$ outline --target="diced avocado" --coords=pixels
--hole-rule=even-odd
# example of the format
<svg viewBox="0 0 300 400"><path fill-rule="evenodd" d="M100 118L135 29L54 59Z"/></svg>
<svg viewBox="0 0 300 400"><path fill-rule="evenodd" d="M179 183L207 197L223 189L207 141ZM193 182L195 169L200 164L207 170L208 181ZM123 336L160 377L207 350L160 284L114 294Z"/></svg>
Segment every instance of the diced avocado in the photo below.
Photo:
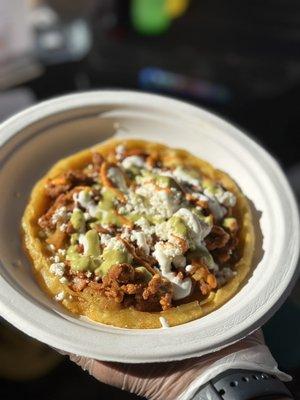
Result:
<svg viewBox="0 0 300 400"><path fill-rule="evenodd" d="M131 255L124 249L113 249L105 248L102 255L103 262L101 264L95 271L95 274L102 276L106 275L110 268L114 265L124 263L129 263L133 260L132 259Z"/></svg>
<svg viewBox="0 0 300 400"><path fill-rule="evenodd" d="M204 215L200 209L198 208L192 208L191 210L193 213L194 214L200 219L202 220L205 216Z"/></svg>
<svg viewBox="0 0 300 400"><path fill-rule="evenodd" d="M145 217L150 223L154 225L159 224L163 222L164 222L165 219L162 217L158 215L146 215Z"/></svg>
<svg viewBox="0 0 300 400"><path fill-rule="evenodd" d="M199 209L195 208L191 210L199 219L207 224L207 225L212 226L213 224L213 218L212 214L205 216Z"/></svg>
<svg viewBox="0 0 300 400"><path fill-rule="evenodd" d="M70 244L73 245L78 244L79 239L79 235L78 233L74 233L73 235L72 233L70 240Z"/></svg>
<svg viewBox="0 0 300 400"><path fill-rule="evenodd" d="M139 182L140 183L144 182L145 180L149 180L155 181L156 184L162 188L165 188L170 187L173 185L174 181L171 177L162 175L157 175L152 172L151 171L142 169L140 172L142 176L138 176L137 179Z"/></svg>
<svg viewBox="0 0 300 400"><path fill-rule="evenodd" d="M213 226L214 220L213 221L213 216L211 213L209 216L205 216L204 218L204 222L208 225L211 226Z"/></svg>
<svg viewBox="0 0 300 400"><path fill-rule="evenodd" d="M101 253L100 246L99 236L95 229L91 229L93 230L89 230L85 235L85 236L87 243L87 248L86 253L85 255L89 256L96 257L100 256Z"/></svg>
<svg viewBox="0 0 300 400"><path fill-rule="evenodd" d="M85 224L85 220L83 212L79 209L75 208L73 212L71 217L70 221L75 230L80 232L84 230Z"/></svg>
<svg viewBox="0 0 300 400"><path fill-rule="evenodd" d="M135 222L142 218L144 218L150 223L155 225L158 224L162 223L164 220L164 218L158 215L149 215L133 213L128 213L130 214L124 214L124 217L133 222Z"/></svg>
<svg viewBox="0 0 300 400"><path fill-rule="evenodd" d="M108 211L114 208L114 203L116 199L117 196L115 191L107 188L103 191L102 195L102 199L99 201L98 206L101 210L105 210Z"/></svg>
<svg viewBox="0 0 300 400"><path fill-rule="evenodd" d="M222 222L223 227L227 229L231 232L236 232L238 229L238 224L236 218L230 217L226 218L224 218L223 223Z"/></svg>
<svg viewBox="0 0 300 400"><path fill-rule="evenodd" d="M85 271L89 270L93 271L100 266L100 258L101 252L100 247L99 236L95 230L90 230L85 234L84 238L86 242L84 245L85 249L85 254L82 254L77 251L77 246L75 243L68 248L66 257L70 262L72 270L77 271Z"/></svg>
<svg viewBox="0 0 300 400"><path fill-rule="evenodd" d="M68 248L66 258L70 262L71 266L71 269L75 271L79 271L83 272L88 270L90 266L90 258L81 254L77 252L77 247L78 246L74 245Z"/></svg>
<svg viewBox="0 0 300 400"><path fill-rule="evenodd" d="M161 176L156 176L155 179L156 184L161 188L173 188L179 190L177 191L181 191L180 187L176 181L176 180L171 177L167 176L159 175Z"/></svg>
<svg viewBox="0 0 300 400"><path fill-rule="evenodd" d="M100 222L102 224L107 224L107 225L111 224L119 226L123 225L120 219L116 213L114 203L116 199L116 192L112 190L108 189L107 189L103 192L102 197L103 198L99 201L98 206L99 211L97 212L96 217Z"/></svg>
<svg viewBox="0 0 300 400"><path fill-rule="evenodd" d="M147 282L148 282L152 279L152 275L145 267L141 266L135 268L135 271L139 273L138 274L140 279L139 280L146 283Z"/></svg>
<svg viewBox="0 0 300 400"><path fill-rule="evenodd" d="M168 224L170 224L172 232L174 232L175 235L182 237L186 237L188 233L188 230L184 222L181 218L177 216L174 216L169 219Z"/></svg>
<svg viewBox="0 0 300 400"><path fill-rule="evenodd" d="M133 177L139 175L140 173L140 168L138 166L134 165L132 166L128 169L126 170L127 174L129 172Z"/></svg>
<svg viewBox="0 0 300 400"><path fill-rule="evenodd" d="M153 178L156 176L153 174L154 173L146 169L141 169L140 172L142 177L149 178Z"/></svg>
<svg viewBox="0 0 300 400"><path fill-rule="evenodd" d="M126 217L126 218L133 222L135 222L144 216L141 214L130 213L130 214L123 215Z"/></svg>
<svg viewBox="0 0 300 400"><path fill-rule="evenodd" d="M156 183L162 188L167 188L172 187L173 179L167 176L164 176L160 175L162 176L157 176L155 179Z"/></svg>
<svg viewBox="0 0 300 400"><path fill-rule="evenodd" d="M216 185L210 180L206 178L206 179L203 180L202 183L203 188L207 190L212 194L215 194L218 189L218 186Z"/></svg>
<svg viewBox="0 0 300 400"><path fill-rule="evenodd" d="M89 222L88 225L90 229L96 229L97 227L98 225L99 227L99 223L96 222L98 221L94 222Z"/></svg>
<svg viewBox="0 0 300 400"><path fill-rule="evenodd" d="M122 224L120 217L117 214L115 210L108 211L102 210L100 210L98 215L97 216L102 226L103 225L115 225L119 227L123 225Z"/></svg>
<svg viewBox="0 0 300 400"><path fill-rule="evenodd" d="M188 257L189 259L189 261L195 259L199 259L209 268L213 268L215 267L215 263L212 256L205 246L203 246L189 253Z"/></svg>

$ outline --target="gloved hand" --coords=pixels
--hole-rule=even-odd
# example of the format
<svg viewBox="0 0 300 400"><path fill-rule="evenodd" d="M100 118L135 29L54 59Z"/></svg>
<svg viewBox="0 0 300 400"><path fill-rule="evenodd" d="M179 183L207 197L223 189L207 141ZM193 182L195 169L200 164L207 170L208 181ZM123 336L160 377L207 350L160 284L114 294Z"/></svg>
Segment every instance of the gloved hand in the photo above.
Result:
<svg viewBox="0 0 300 400"><path fill-rule="evenodd" d="M138 364L127 364L107 362L103 362L92 359L73 355L69 358L101 382L111 385L147 398L153 400L172 400L176 399L185 400L191 399L193 395L201 386L220 373L229 369L244 369L257 370L278 376L282 380L287 381L291 378L278 370L277 365L268 348L264 343L264 339L261 330L259 330L240 341L221 350L201 357L166 363Z"/></svg>

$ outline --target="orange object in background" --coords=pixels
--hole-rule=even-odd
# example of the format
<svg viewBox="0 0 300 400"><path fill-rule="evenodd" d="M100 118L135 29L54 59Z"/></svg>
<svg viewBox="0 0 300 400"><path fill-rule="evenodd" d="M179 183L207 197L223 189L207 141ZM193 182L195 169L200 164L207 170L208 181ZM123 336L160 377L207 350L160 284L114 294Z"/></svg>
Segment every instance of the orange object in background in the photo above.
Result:
<svg viewBox="0 0 300 400"><path fill-rule="evenodd" d="M172 18L176 18L184 14L188 7L190 2L190 0L166 0L166 4L165 5L167 12Z"/></svg>

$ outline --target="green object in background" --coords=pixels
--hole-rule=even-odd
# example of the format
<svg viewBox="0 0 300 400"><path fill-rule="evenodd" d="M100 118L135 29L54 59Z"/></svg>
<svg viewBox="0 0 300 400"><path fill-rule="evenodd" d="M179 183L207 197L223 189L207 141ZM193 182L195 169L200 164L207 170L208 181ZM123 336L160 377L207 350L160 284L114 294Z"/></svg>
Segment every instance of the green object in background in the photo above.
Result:
<svg viewBox="0 0 300 400"><path fill-rule="evenodd" d="M134 27L139 33L147 35L158 35L164 32L169 28L171 21L171 17L168 13L165 0L131 0L131 17L132 23Z"/></svg>

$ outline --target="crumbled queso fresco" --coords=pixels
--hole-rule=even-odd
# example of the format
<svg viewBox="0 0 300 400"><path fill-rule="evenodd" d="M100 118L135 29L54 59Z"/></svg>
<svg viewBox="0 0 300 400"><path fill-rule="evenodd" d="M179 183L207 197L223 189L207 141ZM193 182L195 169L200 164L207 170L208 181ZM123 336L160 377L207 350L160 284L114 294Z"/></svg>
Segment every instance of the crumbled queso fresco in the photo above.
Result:
<svg viewBox="0 0 300 400"><path fill-rule="evenodd" d="M91 162L80 170L71 170L47 182L45 189L51 201L50 208L39 218L40 240L44 242L49 254L50 271L69 292L79 292L89 288L106 296L125 306L132 306L139 310L154 311L166 310L197 291L200 299L204 299L231 279L235 273L233 266L237 262L238 222L234 216L235 195L194 168L184 165L167 166L159 156L147 153L142 149L119 146L105 159L101 154L93 153ZM54 296L57 301L64 301L65 295L63 289ZM162 327L168 326L166 319L161 319Z"/></svg>

